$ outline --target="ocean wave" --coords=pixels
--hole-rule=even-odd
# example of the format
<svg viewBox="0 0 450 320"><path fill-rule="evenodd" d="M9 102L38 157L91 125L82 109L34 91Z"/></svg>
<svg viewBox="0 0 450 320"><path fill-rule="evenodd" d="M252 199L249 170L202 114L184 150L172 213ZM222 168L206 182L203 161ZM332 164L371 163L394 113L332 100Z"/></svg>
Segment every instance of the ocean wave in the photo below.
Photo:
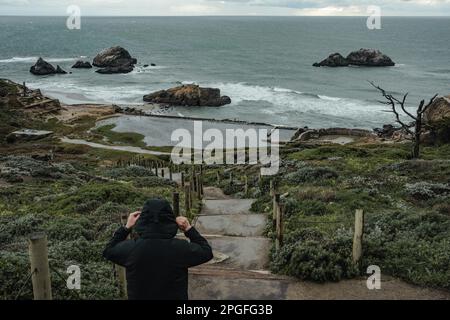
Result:
<svg viewBox="0 0 450 320"><path fill-rule="evenodd" d="M386 122L391 116L381 112L384 107L380 104L367 101L347 98L335 97L312 93L304 92L283 88L252 85L245 83L205 83L204 86L220 88L222 94L230 96L232 100L230 107L242 108L242 104L248 105L249 101L253 105L258 105L257 112L273 117L277 117L290 113L302 114L315 115L324 115L334 117L345 117L364 120L386 118Z"/></svg>
<svg viewBox="0 0 450 320"><path fill-rule="evenodd" d="M94 85L92 86L81 84L77 82L62 81L54 82L38 81L29 86L36 88L41 88L45 94L47 91L49 95L58 98L67 103L84 103L88 102L97 103L137 104L142 104L142 96L148 93L148 89L143 87L129 86L110 86Z"/></svg>
<svg viewBox="0 0 450 320"><path fill-rule="evenodd" d="M155 71L156 70L160 70L165 69L168 67L166 66L148 66L146 67L142 66L135 66L134 70L127 74L131 74L148 73L154 73Z"/></svg>
<svg viewBox="0 0 450 320"><path fill-rule="evenodd" d="M39 58L40 57L34 56L32 57L15 57L8 59L0 59L0 63L32 63L36 62ZM78 58L44 58L45 61L54 63L57 62L68 62L76 60L82 58L80 57Z"/></svg>

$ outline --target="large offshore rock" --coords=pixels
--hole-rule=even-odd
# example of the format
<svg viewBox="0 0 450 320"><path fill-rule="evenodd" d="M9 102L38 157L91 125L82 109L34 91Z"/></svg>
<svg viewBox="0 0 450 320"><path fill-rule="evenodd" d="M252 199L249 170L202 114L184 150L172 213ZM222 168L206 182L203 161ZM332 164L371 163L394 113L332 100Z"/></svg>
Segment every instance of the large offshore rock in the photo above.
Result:
<svg viewBox="0 0 450 320"><path fill-rule="evenodd" d="M35 64L30 68L30 72L35 75L47 75L54 74L56 73L56 69L49 63L40 57Z"/></svg>
<svg viewBox="0 0 450 320"><path fill-rule="evenodd" d="M359 50L351 52L346 59L350 65L369 66L395 66L395 64L390 57L384 54L380 51L375 49L365 49L363 48Z"/></svg>
<svg viewBox="0 0 450 320"><path fill-rule="evenodd" d="M167 90L163 90L144 96L143 100L147 102L172 105L185 106L222 106L231 103L231 98L227 96L220 96L220 89L212 88L203 88L197 85L190 85L185 85L173 88Z"/></svg>
<svg viewBox="0 0 450 320"><path fill-rule="evenodd" d="M131 57L130 53L125 49L119 46L108 48L101 51L93 60L93 66L104 68L111 67L132 66L136 64L137 60Z"/></svg>
<svg viewBox="0 0 450 320"><path fill-rule="evenodd" d="M334 54L330 54L327 58L323 60L319 63L314 63L313 66L318 67L324 66L331 67L341 67L348 66L349 62L339 53L332 53Z"/></svg>

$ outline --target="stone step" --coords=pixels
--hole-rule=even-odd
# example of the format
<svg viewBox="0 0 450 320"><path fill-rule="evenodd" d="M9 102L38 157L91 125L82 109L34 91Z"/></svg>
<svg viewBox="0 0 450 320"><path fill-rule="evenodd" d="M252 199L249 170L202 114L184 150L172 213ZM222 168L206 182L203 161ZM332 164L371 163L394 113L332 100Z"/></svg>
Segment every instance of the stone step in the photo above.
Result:
<svg viewBox="0 0 450 320"><path fill-rule="evenodd" d="M223 199L221 200L204 200L203 203L202 214L208 215L212 215L217 214L215 215L238 214L249 214L253 213L250 210L252 203L256 200L252 199Z"/></svg>
<svg viewBox="0 0 450 320"><path fill-rule="evenodd" d="M279 300L286 299L289 285L289 279L272 275L267 273L263 273L238 270L214 266L200 267L190 269L189 274L189 298L196 300Z"/></svg>
<svg viewBox="0 0 450 320"><path fill-rule="evenodd" d="M262 236L267 223L267 217L263 214L232 214L230 215L199 215L196 222L196 227L201 233L208 234L235 236Z"/></svg>
<svg viewBox="0 0 450 320"><path fill-rule="evenodd" d="M210 244L214 251L222 253L229 258L219 264L221 265L240 269L255 270L262 270L267 269L269 262L269 253L271 245L270 239L263 237L241 237L217 235L204 235Z"/></svg>

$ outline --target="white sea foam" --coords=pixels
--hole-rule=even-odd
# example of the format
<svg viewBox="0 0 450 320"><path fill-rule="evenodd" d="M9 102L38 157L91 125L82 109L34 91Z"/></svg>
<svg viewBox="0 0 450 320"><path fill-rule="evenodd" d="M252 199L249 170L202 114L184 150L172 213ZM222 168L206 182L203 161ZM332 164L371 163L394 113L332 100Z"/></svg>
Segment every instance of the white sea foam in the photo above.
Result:
<svg viewBox="0 0 450 320"><path fill-rule="evenodd" d="M207 83L205 86L215 87L220 88L222 94L230 96L232 100L232 106L238 105L244 102L260 102L260 107L256 108L257 112L276 117L290 114L291 115L301 116L301 114L330 116L335 117L354 119L358 119L362 121L379 121L383 118L390 119L390 115L381 112L384 108L382 105L360 100L328 96L302 92L283 88L279 88L251 85L244 83Z"/></svg>
<svg viewBox="0 0 450 320"><path fill-rule="evenodd" d="M33 57L15 57L8 59L0 59L0 63L33 63L37 61L39 57L35 56L31 56ZM76 60L79 58L44 58L45 61L50 62L67 62Z"/></svg>
<svg viewBox="0 0 450 320"><path fill-rule="evenodd" d="M70 103L81 103L90 102L107 103L130 104L142 104L142 96L149 92L144 88L138 88L130 86L90 86L81 84L77 82L72 82L65 80L67 81L49 82L45 82L45 81L33 83L32 87L40 88L45 92L50 92L50 95L56 95L60 97L63 102Z"/></svg>

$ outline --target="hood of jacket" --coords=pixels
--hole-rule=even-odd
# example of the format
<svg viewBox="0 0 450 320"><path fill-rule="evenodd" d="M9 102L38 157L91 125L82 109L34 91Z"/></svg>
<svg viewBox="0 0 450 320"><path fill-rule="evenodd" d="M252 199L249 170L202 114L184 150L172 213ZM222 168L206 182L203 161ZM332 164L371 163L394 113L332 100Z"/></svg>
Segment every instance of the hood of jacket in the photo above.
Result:
<svg viewBox="0 0 450 320"><path fill-rule="evenodd" d="M142 238L166 239L170 239L176 236L178 229L172 207L168 201L160 199L150 199L145 203L139 219L137 221L135 228L136 233Z"/></svg>

